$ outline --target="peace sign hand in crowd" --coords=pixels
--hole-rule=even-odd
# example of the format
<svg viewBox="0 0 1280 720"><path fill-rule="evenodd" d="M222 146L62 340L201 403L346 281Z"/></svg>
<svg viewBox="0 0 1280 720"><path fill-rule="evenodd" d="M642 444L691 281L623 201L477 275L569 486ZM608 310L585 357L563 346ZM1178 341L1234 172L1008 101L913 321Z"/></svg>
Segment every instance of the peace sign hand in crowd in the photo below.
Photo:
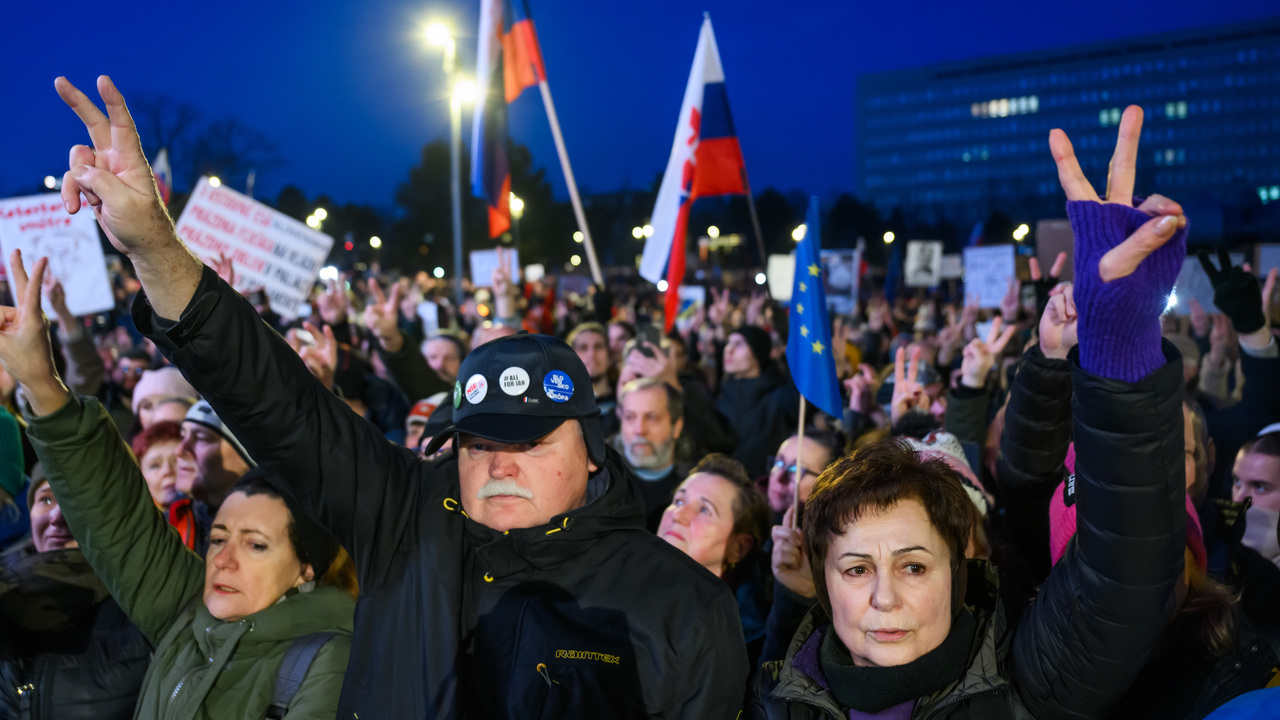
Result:
<svg viewBox="0 0 1280 720"><path fill-rule="evenodd" d="M41 257L34 263L30 279L23 264L21 250L14 250L10 257L9 272L13 275L15 307L0 306L0 364L22 387L36 415L44 415L54 411L67 401L68 391L57 375L54 365L47 321L42 311L40 297L48 262L47 258Z"/></svg>

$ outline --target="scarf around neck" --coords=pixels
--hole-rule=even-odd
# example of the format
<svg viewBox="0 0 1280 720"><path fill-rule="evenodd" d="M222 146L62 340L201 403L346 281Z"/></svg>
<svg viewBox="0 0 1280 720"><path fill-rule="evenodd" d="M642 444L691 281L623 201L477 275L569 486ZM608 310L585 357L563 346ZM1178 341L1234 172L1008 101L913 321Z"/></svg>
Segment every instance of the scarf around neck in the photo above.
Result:
<svg viewBox="0 0 1280 720"><path fill-rule="evenodd" d="M973 641L977 631L977 621L966 607L953 618L949 634L937 648L904 665L887 667L859 667L854 664L851 654L840 640L833 627L827 628L820 646L820 665L832 693L841 706L867 713L877 713L897 705L932 695L960 678L969 664Z"/></svg>

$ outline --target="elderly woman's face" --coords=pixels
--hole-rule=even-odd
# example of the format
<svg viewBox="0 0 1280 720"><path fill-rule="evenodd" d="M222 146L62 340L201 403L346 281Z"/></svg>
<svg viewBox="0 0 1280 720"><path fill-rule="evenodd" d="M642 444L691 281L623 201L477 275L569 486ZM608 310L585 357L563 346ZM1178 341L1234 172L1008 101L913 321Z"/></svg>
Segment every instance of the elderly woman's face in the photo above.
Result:
<svg viewBox="0 0 1280 720"><path fill-rule="evenodd" d="M923 505L915 499L903 501L878 514L867 514L848 526L844 534L833 539L829 548L824 570L836 633L858 666L897 666L912 662L940 645L949 632L951 623L951 584L950 553L943 539L931 524Z"/></svg>
<svg viewBox="0 0 1280 720"><path fill-rule="evenodd" d="M221 620L232 622L266 609L279 600L290 588L299 586L315 577L310 566L301 564L288 535L291 514L286 504L280 499L261 494L251 496L236 491L224 501L213 522L206 562L204 601L211 614Z"/></svg>

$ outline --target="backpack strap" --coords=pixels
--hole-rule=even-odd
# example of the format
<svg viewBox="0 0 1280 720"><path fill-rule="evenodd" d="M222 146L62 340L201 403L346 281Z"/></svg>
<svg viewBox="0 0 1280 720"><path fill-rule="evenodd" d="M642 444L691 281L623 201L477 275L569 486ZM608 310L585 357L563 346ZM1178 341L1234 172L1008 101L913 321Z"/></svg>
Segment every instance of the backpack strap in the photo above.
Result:
<svg viewBox="0 0 1280 720"><path fill-rule="evenodd" d="M271 703L266 712L266 718L277 720L283 718L319 651L327 642L338 634L334 632L319 632L298 637L293 640L282 661L276 678Z"/></svg>

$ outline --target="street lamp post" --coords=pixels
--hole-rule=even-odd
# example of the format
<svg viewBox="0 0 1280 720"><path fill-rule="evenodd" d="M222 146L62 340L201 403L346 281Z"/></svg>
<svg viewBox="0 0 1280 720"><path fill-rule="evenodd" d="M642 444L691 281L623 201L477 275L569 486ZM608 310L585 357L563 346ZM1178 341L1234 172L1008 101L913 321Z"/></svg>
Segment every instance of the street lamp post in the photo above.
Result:
<svg viewBox="0 0 1280 720"><path fill-rule="evenodd" d="M451 91L450 102L450 127L451 137L450 150L452 222L455 281L454 301L459 309L463 304L462 267L462 246L460 164L461 130L461 109L462 99L459 95L455 76L456 66L456 42L448 28L438 22L426 27L425 36L432 45L443 47L443 71Z"/></svg>

